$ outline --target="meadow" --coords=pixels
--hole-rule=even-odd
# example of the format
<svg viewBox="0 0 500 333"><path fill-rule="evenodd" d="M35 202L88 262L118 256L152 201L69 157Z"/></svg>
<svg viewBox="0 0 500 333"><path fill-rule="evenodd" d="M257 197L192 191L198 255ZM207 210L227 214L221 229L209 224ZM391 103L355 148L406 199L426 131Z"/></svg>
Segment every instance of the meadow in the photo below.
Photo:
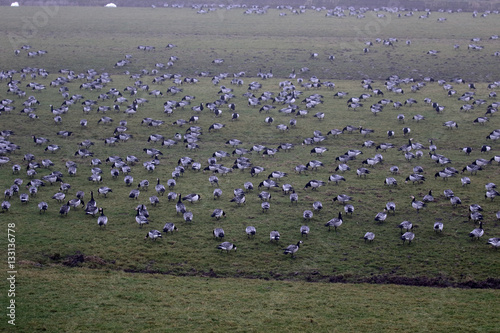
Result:
<svg viewBox="0 0 500 333"><path fill-rule="evenodd" d="M499 30L495 15L473 19L469 13L434 13L424 20L390 13L380 19L367 12L365 19L325 17L325 13L309 11L302 15L281 17L276 9L262 15L243 15L241 10L218 10L201 15L190 9L150 9L52 8L28 7L1 10L0 69L45 68L50 76L31 79L47 86L44 91L29 93L39 100L33 120L21 112L23 99L8 93L5 79L0 99L12 98L16 110L0 114L1 129L15 132L6 139L20 147L0 169L0 189L8 189L17 177L23 180L20 193L27 193L26 153L32 153L37 161L52 159L54 167L37 169L36 179L60 170L71 187L65 199L73 198L80 189L88 201L91 190L110 221L106 227L97 226L97 217L85 215L82 208L72 209L67 216L58 216L61 204L50 198L59 190L59 184L46 185L24 205L14 195L11 208L0 215L2 220L16 225L16 252L19 275L19 323L36 329L86 331L101 321L98 308L105 308L106 318L114 318L97 330L155 330L155 325L179 326L185 331L199 324L203 331L301 329L308 331L368 329L379 331L410 325L424 332L428 321L446 314L437 331L453 331L472 320L479 326L466 328L490 331L498 290L434 289L414 286L477 288L498 288L498 251L485 244L488 238L500 236L496 214L500 209L497 199L485 199L485 183L498 183L500 166L494 161L476 174L462 173L445 180L433 176L445 167L428 157L429 139L438 146L436 152L449 158L458 171L474 161L498 156L498 143L485 137L498 127L497 115L491 114L484 125L474 123L496 99L489 97L491 83L498 80L498 40L489 38ZM225 142L238 138L247 150L258 144L273 148L288 142L295 147L271 157L254 152L245 156L266 170L253 178L248 169L218 176L223 197L214 201L208 172L187 169L171 191L182 194L199 193L202 201L184 204L195 216L189 224L175 210L175 203L162 195L156 208L148 204L158 178L165 185L181 157L188 156L205 167L215 151L223 150L231 153L235 148ZM292 70L307 83L312 76L335 83L335 88L306 89L290 79L302 93L295 103L304 110L300 101L313 94L322 94L322 103L310 109L305 117L281 113L281 104L267 114L247 104L248 83L256 80L263 85L254 95L269 91L277 96ZM56 124L50 106L58 107L65 101L57 87L49 87L64 67L81 73L93 68L99 74L109 72L113 81L100 90L80 89L85 80L75 79L65 84L70 94L84 95ZM141 97L149 100L132 116L117 111L83 113L81 103L85 99L95 100L113 86L130 101ZM270 210L263 213L257 185L276 169L289 174L277 182L291 184L300 197L294 205L280 188L271 189ZM185 134L190 125L202 127L198 150L188 150L182 141L169 148L147 141L152 133L173 139L176 133ZM134 155L141 161L132 167L133 186L125 186L122 174L112 179L106 157ZM216 117L208 108L196 114L190 107L219 100L221 84L233 89L236 121L227 105L220 106L223 115ZM91 183L91 159L74 156L85 138L95 142L89 149L102 161L103 183ZM333 199L339 194L351 195L354 211L336 231L323 225L345 209ZM166 93L174 83L152 84L153 77L166 73L198 78L197 84L182 84L180 94ZM141 90L129 97L123 89L134 84L131 74L156 69L160 73L143 75L140 79L165 95L156 98ZM385 92L383 97L371 96L356 112L347 107L347 99L371 92L362 87L361 79L373 78L372 86ZM481 204L485 234L480 240L472 240L468 234L479 225L469 219L469 204ZM221 226L238 251L220 253L211 230ZM119 120L126 120L131 140L106 146L103 139L112 137ZM383 98L404 102L413 97L418 103L396 109L390 104L375 116L368 107ZM422 158L408 161L399 149L411 139L424 145ZM383 84L389 75L415 78L408 84L401 84L405 94L388 91ZM457 98L470 90L468 83L475 82L474 99L487 101L468 112L459 111L467 103ZM355 175L363 160L381 152L385 161L374 166L365 178ZM351 170L343 173L336 171L338 157L351 149L360 149L363 154L348 162ZM165 222L174 222L179 230L154 241L143 238L150 229L162 230ZM175 108L170 116L163 111L165 102L190 95L196 97L189 106ZM246 193L246 204L232 203L233 190L250 180L256 188ZM152 158L144 153L144 148L161 149L160 164L151 173L141 165ZM344 175L346 182L324 184L316 190L303 188L310 179L328 181L330 174ZM415 241L403 245L399 224L406 219L414 224ZM146 203L151 222L141 228L135 221L135 206ZM331 130L349 125L375 130L365 138L360 132L326 135ZM432 189L435 199L418 213L411 206L411 195L419 200ZM404 183L416 165L422 166L427 181L420 184ZM62 148L52 154L33 142L32 136L45 137ZM373 220L389 200L396 203L396 211L380 224ZM13 51L25 43L49 53L30 58L24 49L17 57ZM294 166L319 159L325 167L296 174ZM462 304L476 304L485 311L480 320L466 307L464 316L455 317ZM150 180L149 190L142 190L138 200L128 198L129 193L143 179ZM362 144L368 140L393 143L395 148L383 151ZM301 214L319 200L324 206L307 222ZM151 314L134 317L145 327L121 320L138 308ZM283 247L303 240L295 259L283 254ZM454 208L442 192L451 188L463 203ZM301 144L317 130L327 139L311 146ZM466 50L471 38L480 37L484 50ZM282 133L275 125L287 123L295 116L298 125ZM223 208L228 217L218 221L209 216L215 208ZM231 85L232 73L245 72L242 86ZM141 123L148 117L166 122L155 129ZM65 165L70 159L79 165L75 176L68 175ZM451 83L456 94L450 98L437 79ZM397 38L394 48L375 42L375 38ZM173 122L199 115L198 123L179 126ZM118 68L113 65L127 54L132 55L130 64ZM277 244L268 240L270 230L280 230L281 238ZM167 63L170 56L180 57L170 68L159 68L154 64ZM424 97L445 106L445 112L437 113ZM106 185L114 190L105 197L97 195L97 188ZM321 157L310 153L315 145L329 148ZM276 289L277 300L265 301L267 288ZM36 206L39 201L49 202L48 211L41 214ZM368 230L377 234L373 243L361 239ZM55 299L58 306L41 308L37 303ZM307 237L300 235L299 226L307 224L312 230ZM247 238L245 226L256 226L255 238ZM230 168L238 155L217 161ZM171 306L175 307L159 324L155 319ZM220 73L231 73L215 85L211 78ZM218 122L226 125L219 131L209 131L209 125ZM443 233L432 230L436 220L444 223ZM97 292L101 297L94 303L81 302ZM385 186L384 179L393 176L399 185ZM191 318L184 313L191 303L197 308ZM110 126L98 122L104 115L114 119ZM156 51L139 51L138 45L156 46ZM67 139L56 135L60 129L73 132ZM426 82L416 93L409 90L416 82ZM373 309L373 303L394 311L394 318L383 309ZM60 316L75 318L71 324L61 324ZM452 119L459 127L450 129L442 124ZM350 92L347 98L333 98L338 91ZM462 187L460 177L471 177L471 184ZM366 41L374 41L369 53L363 53ZM114 105L113 99L99 100L98 105ZM392 176L389 167L397 164L400 173ZM242 330L244 319L257 322ZM491 145L492 151L481 153L481 145ZM225 59L221 66L211 63L216 57ZM273 77L264 79L256 74L273 72ZM11 171L14 164L23 166L19 174ZM326 114L322 122L312 115L318 112ZM35 22L28 35L23 24ZM425 53L432 48L440 51L435 57ZM411 127L411 134L404 137L402 127ZM268 115L275 119L271 126L263 121ZM395 138L387 138L387 130L395 130ZM426 119L414 122L413 115L423 115ZM453 78L465 78L466 84L453 82ZM394 309L405 308L410 318ZM89 122L85 128L79 124L83 117ZM435 21L441 16L448 17L442 24ZM473 147L469 156L462 148ZM208 77L197 76L202 72L211 72ZM405 123L395 117L404 113ZM367 315L360 306L371 307ZM178 47L166 49L168 42ZM19 85L26 88L29 78ZM289 317L300 316L290 324ZM311 59L311 51L320 55ZM335 54L333 62L326 57Z"/></svg>

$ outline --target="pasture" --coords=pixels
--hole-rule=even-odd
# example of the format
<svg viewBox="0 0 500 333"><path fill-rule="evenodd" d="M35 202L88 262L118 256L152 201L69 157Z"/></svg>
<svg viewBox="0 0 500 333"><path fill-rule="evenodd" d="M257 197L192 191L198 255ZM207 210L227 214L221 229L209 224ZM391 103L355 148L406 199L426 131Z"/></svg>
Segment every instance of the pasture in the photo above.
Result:
<svg viewBox="0 0 500 333"><path fill-rule="evenodd" d="M9 79L3 78L0 99L12 99L15 110L0 113L0 122L5 140L18 145L19 149L2 154L10 159L0 167L0 189L9 189L18 178L23 180L19 192L6 199L12 204L0 217L16 224L16 251L19 279L20 322L41 329L52 315L28 303L30 299L52 298L68 278L73 286L83 283L82 292L66 302L74 305L98 288L112 288L112 283L96 284L90 280L113 280L120 285L116 295L103 291L102 306L118 306L115 318L134 311L118 303L130 284L146 284L152 289L137 294L130 304L147 303L157 289L166 298L163 282L186 295L201 282L220 292L220 302L244 286L241 298L230 296L236 310L248 307L238 299L251 299L250 294L273 286L289 300L306 296L310 287L319 299L324 287L336 294L347 288L340 301L347 305L369 292L380 294L373 302L383 303L395 293L405 295L416 289L431 298L438 293L436 308L422 311L434 319L441 308L449 306L447 292L467 303L476 301L493 310L493 290L462 290L360 285L328 285L328 281L470 288L498 288L498 251L485 243L490 238L499 237L498 198L485 198L485 184L499 182L500 163L493 161L474 174L461 169L480 159L488 161L498 155L498 141L485 138L500 126L493 106L484 125L473 122L498 100L489 96L498 77L498 40L489 38L499 31L497 14L473 19L470 13L432 13L429 18L401 17L392 12L380 19L368 12L365 19L325 17L325 12L309 11L302 15L281 17L276 9L262 15L243 15L243 9L219 10L198 15L193 9L166 9L36 8L7 8L0 13L1 42L0 69L45 68L49 76L22 79L21 73L11 73L19 88L36 97L36 120L21 112L25 98L6 92ZM192 163L185 165L185 172L178 177L171 174L186 155L205 168L215 151L223 150L231 154L216 161L231 169L239 155L231 153L238 148L250 149L258 144L272 149L290 142L292 150L278 150L273 157L254 152L242 155L266 170L252 177L249 167L224 174L191 170ZM98 214L90 216L79 206L62 217L58 210L81 189L87 204L91 193L110 221L104 228L97 225ZM155 192L157 178L164 186L173 177L177 184L165 192L202 195L198 203L183 202L195 219L188 223L176 211L176 202ZM51 197L59 191L59 181L42 187L23 204L18 195L28 192L27 183L60 170L63 182L72 185L60 203ZM254 108L244 96L253 80L263 85L252 93L258 97L269 91L274 98L286 89L302 92L287 103L263 100ZM166 140L193 131L190 126L202 127L197 149L189 149L182 139L170 147L147 141L152 134L160 134ZM109 156L137 156L139 160L128 174L134 178L131 187L124 184L124 172L112 178ZM238 119L232 120L232 111L225 102L217 108L223 113L218 116L206 106L202 112L191 108L221 100L221 85L230 88ZM468 234L480 225L469 218L472 203L482 206L484 236L476 241ZM57 72L64 68L79 73L94 69L96 74L52 87L50 83L69 74ZM224 240L236 244L238 251L219 252L212 230L219 227L225 230ZM156 240L143 239L150 229L162 230L166 222L175 223L179 230ZM153 84L153 79L167 73L198 79L198 83L175 85L170 77L161 84ZM120 121L124 119L130 139L110 145L103 141L114 136ZM35 155L34 163L50 158L54 166L36 168L36 174L28 177L27 153ZM19 32L24 21L47 15L51 23L34 25L29 36ZM274 171L286 172L276 188L256 188ZM422 143L422 158L409 158L399 149L410 143ZM402 244L400 222L412 221L415 240ZM347 161L351 171L335 171L346 151L358 149L363 153ZM245 191L245 204L232 203L235 189L244 187L244 182L253 182L254 190ZM418 212L411 206L411 195L420 200L431 190L435 199ZM135 219L137 205L147 205L150 223L140 227ZM143 163L154 159L143 151L154 147L162 152L153 171L146 170ZM392 75L414 78L406 83L393 80L405 93L387 89L386 78ZM102 182L90 181L93 157L101 160ZM332 200L340 194L352 196L353 214L344 213L344 205ZM397 206L382 223L373 220L390 200ZM166 101L182 102L184 96L195 96L188 105L163 112ZM203 331L228 329L221 324L212 329L204 319L179 317L179 326L190 320L205 325ZM336 87L305 88L297 79L309 84L313 76ZM324 166L298 173L294 167L319 159ZM295 259L283 254L283 247L303 241ZM105 78L108 72L112 81L97 89L81 87L86 83ZM348 98L371 94L358 109L349 108ZM341 211L343 222L337 231L324 225ZM124 112L128 105L139 98L148 99L132 115ZM90 140L92 157L77 156L83 140ZM289 183L300 197L294 204L280 186ZM376 96L361 85L361 79L373 79L372 88L381 90L384 96ZM56 108L74 102L56 123L50 105ZM303 321L316 322L307 314L289 326L312 331ZM444 180L434 175L450 165L459 172ZM138 199L128 198L141 180L149 180L149 189L141 188ZM404 181L420 165L425 182ZM454 208L443 192L450 188L462 202ZM260 191L271 193L268 212L261 209ZM234 327L241 327L234 313L225 318L215 313L212 321L233 321ZM466 50L471 38L481 37L482 50ZM322 102L309 108L301 101L316 93ZM342 129L349 125L356 127L352 134L327 135L333 129ZM376 114L370 109L382 99L393 100ZM231 84L233 73L246 72L242 85ZM65 329L87 330L84 317ZM371 167L361 162L382 153L383 159ZM219 220L210 217L216 207L225 210L227 216ZM350 317L361 318L356 307L338 321L341 325ZM121 105L110 93L112 87L128 99ZM312 179L326 182L316 190L304 186ZM98 112L96 107L119 105L120 111ZM69 160L77 163L76 175L69 175L66 165ZM98 101L89 112L82 112L84 100ZM31 92L27 83L36 81L47 88ZM398 38L393 46L384 46L375 39ZM268 235L275 229L281 233L280 242L271 242ZM452 163L438 163L429 157L439 153ZM441 113L423 100L427 98L445 107ZM387 141L395 146L385 152L374 147ZM96 194L103 185L113 189L106 197ZM327 181L335 173L346 178L338 184ZM36 146L31 136L47 138L51 141ZM113 66L130 53L130 63L122 67ZM363 235L368 231L375 233L374 242L364 242ZM47 54L27 57L29 50L48 50ZM325 140L306 145L304 139L325 136ZM329 327L330 313L324 312L321 327ZM370 171L367 176L356 176L356 169L365 167ZM296 308L321 306L310 299ZM305 224L312 230L306 238L298 230ZM388 319L375 330L395 328ZM145 118L164 122L156 127L145 124ZM37 203L47 201L48 210L40 214ZM329 149L320 156L310 150L319 146ZM256 236L246 236L245 227L255 226ZM138 92L133 97L123 89L136 85ZM152 207L148 197L158 195L160 204ZM73 307L93 313L94 304ZM268 113L259 111L264 104L276 106ZM383 184L387 177L396 178L396 186ZM214 188L222 189L222 198L213 199ZM443 232L433 230L436 221L444 223ZM366 41L373 41L370 52L362 53ZM214 122L226 125L219 130L208 130ZM373 134L361 135L359 127L373 129ZM61 147L56 152L45 151L50 143ZM155 46L155 51L138 50L139 45ZM59 87L67 86L69 98L62 97ZM314 217L305 221L303 211L312 210ZM178 125L194 116L200 117L195 123ZM216 187L208 181L213 174L220 180ZM290 103L298 106L291 114L284 110ZM442 126L446 121L455 121L459 128ZM162 69L172 55L180 59ZM480 329L489 330L491 323L482 320ZM68 138L55 134L61 130L73 133ZM28 311L45 313L29 320ZM323 203L322 210L313 210L315 200ZM393 307L419 306L402 301ZM470 102L458 98L473 91ZM226 143L232 139L242 140L237 147ZM148 94L157 88L164 95L159 97ZM333 97L340 91L349 92L346 98ZM141 90L137 80L149 85L149 90ZM91 25L76 16L93 17ZM183 90L175 94L166 91L174 86ZM13 52L28 43L33 49ZM471 178L468 186L460 183L463 176ZM284 132L276 128L280 123L290 127ZM426 54L432 48L441 51L435 56ZM430 139L438 148L429 154ZM399 166L399 173L390 173L390 166ZM296 77L283 85L295 68ZM367 321L351 329L366 329ZM376 143L371 147L362 146L369 139ZM481 152L482 145L490 145L491 151ZM453 86L445 90L440 78ZM305 116L296 115L295 110L307 110ZM111 117L113 121L104 125L103 116ZM410 135L403 135L403 127L411 128ZM470 154L463 153L464 146L473 148ZM259 308L259 297L249 307ZM383 317L386 312L375 312L372 317ZM442 15L448 18L442 23L435 21ZM293 128L288 122L293 118L298 122ZM333 61L327 60L327 54L336 54ZM324 121L313 115L324 112ZM418 114L425 118L419 121L411 119ZM63 293L71 293L71 288L64 285ZM420 83L419 89L411 93L411 87ZM392 103L400 101L403 105L396 109ZM274 119L272 124L265 123L266 116ZM319 52L318 58L311 58L311 52ZM130 78L145 69L140 78ZM472 110L460 110L469 103ZM122 327L101 327L120 331ZM418 103L403 104L412 98ZM220 57L222 64L211 63ZM13 172L16 163L22 170ZM388 139L389 129L396 133ZM177 47L164 48L170 42ZM441 330L453 330L447 324Z"/></svg>

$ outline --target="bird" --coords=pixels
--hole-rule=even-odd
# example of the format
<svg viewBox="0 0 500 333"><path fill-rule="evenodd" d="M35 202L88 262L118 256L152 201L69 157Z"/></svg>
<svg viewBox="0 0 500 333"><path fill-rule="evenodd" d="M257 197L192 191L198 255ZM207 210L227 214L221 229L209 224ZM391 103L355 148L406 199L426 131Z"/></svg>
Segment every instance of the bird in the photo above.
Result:
<svg viewBox="0 0 500 333"><path fill-rule="evenodd" d="M48 204L45 202L43 201L38 204L39 212L39 213L46 212L48 208Z"/></svg>
<svg viewBox="0 0 500 333"><path fill-rule="evenodd" d="M69 203L69 201L67 204L60 207L60 211L59 212L61 216L63 215L67 216L68 212L70 211L71 207Z"/></svg>
<svg viewBox="0 0 500 333"><path fill-rule="evenodd" d="M410 246L413 240L415 236L413 232L406 231L400 238L403 240L403 246L407 239Z"/></svg>
<svg viewBox="0 0 500 333"><path fill-rule="evenodd" d="M425 203L421 201L417 201L414 196L411 196L412 199L411 206L418 211L416 212L419 213L419 210L425 207L426 205Z"/></svg>
<svg viewBox="0 0 500 333"><path fill-rule="evenodd" d="M429 190L428 194L424 195L423 199L421 200L425 203L432 202L434 201L434 197L432 195L432 190Z"/></svg>
<svg viewBox="0 0 500 333"><path fill-rule="evenodd" d="M135 218L136 222L140 225L138 226L142 228L143 224L149 224L149 221L147 217L141 214L141 210L139 209L137 209L137 212Z"/></svg>
<svg viewBox="0 0 500 333"><path fill-rule="evenodd" d="M479 228L476 228L472 230L469 234L469 238L470 236L473 241L475 238L478 239L484 235L484 231L482 225L482 221L480 221L479 224Z"/></svg>
<svg viewBox="0 0 500 333"><path fill-rule="evenodd" d="M330 232L332 225L335 229L335 232L337 232L337 228L341 226L343 222L342 218L342 214L341 212L338 213L338 217L332 219L325 224L325 226L328 226Z"/></svg>
<svg viewBox="0 0 500 333"><path fill-rule="evenodd" d="M292 258L295 258L295 254L298 250L300 246L303 242L302 241L298 241L297 244L292 244L285 248L283 253L286 255L289 254L291 254Z"/></svg>
<svg viewBox="0 0 500 333"><path fill-rule="evenodd" d="M394 214L395 214L396 206L397 205L393 202L391 201L386 203L386 209L388 212L392 211L393 213Z"/></svg>
<svg viewBox="0 0 500 333"><path fill-rule="evenodd" d="M256 228L253 226L247 226L245 230L246 233L248 238L253 237L255 236L256 232Z"/></svg>
<svg viewBox="0 0 500 333"><path fill-rule="evenodd" d="M108 217L104 215L104 211L103 208L98 209L100 210L101 214L98 218L97 223L100 227L102 226L106 226L108 222Z"/></svg>
<svg viewBox="0 0 500 333"><path fill-rule="evenodd" d="M320 201L316 201L314 202L313 203L313 207L314 211L321 211L321 210L323 207L322 203Z"/></svg>
<svg viewBox="0 0 500 333"><path fill-rule="evenodd" d="M216 239L220 239L224 238L225 234L223 229L221 228L216 228L213 230L213 234Z"/></svg>
<svg viewBox="0 0 500 333"><path fill-rule="evenodd" d="M157 230L150 230L146 235L144 239L151 239L155 241L159 238L163 238L162 237L161 233Z"/></svg>
<svg viewBox="0 0 500 333"><path fill-rule="evenodd" d="M178 202L176 204L176 213L179 214L179 213L184 214L182 213L186 212L186 208L184 204L181 201L181 195L179 192L178 198Z"/></svg>
<svg viewBox="0 0 500 333"><path fill-rule="evenodd" d="M500 238L490 238L487 243L488 245L492 245L492 247L496 249L500 247Z"/></svg>
<svg viewBox="0 0 500 333"><path fill-rule="evenodd" d="M213 214L212 212L211 217L215 217L217 219L215 220L219 220L222 217L226 217L226 213L221 209L217 208L218 209L214 209Z"/></svg>
<svg viewBox="0 0 500 333"><path fill-rule="evenodd" d="M434 231L437 232L437 231L442 232L443 230L443 223L439 221L436 221L434 224Z"/></svg>
<svg viewBox="0 0 500 333"><path fill-rule="evenodd" d="M280 233L278 231L274 230L270 232L270 241L273 241L278 242L280 238Z"/></svg>
<svg viewBox="0 0 500 333"><path fill-rule="evenodd" d="M310 231L310 228L306 225L302 225L300 228L301 237L305 235L306 235L307 238Z"/></svg>
<svg viewBox="0 0 500 333"><path fill-rule="evenodd" d="M374 240L375 236L376 235L372 232L366 232L363 238L365 240L365 244L367 240L368 241L372 242Z"/></svg>
<svg viewBox="0 0 500 333"><path fill-rule="evenodd" d="M377 213L374 219L375 221L380 223L385 221L387 217L387 209L384 209L383 212L381 212Z"/></svg>
<svg viewBox="0 0 500 333"><path fill-rule="evenodd" d="M236 251L237 249L237 248L233 243L225 241L226 242L223 242L217 246L218 247L216 248L221 250L221 252L225 250L227 254L228 253L232 250Z"/></svg>
<svg viewBox="0 0 500 333"><path fill-rule="evenodd" d="M398 226L401 230L401 234L403 234L403 230L409 231L410 230L413 228L413 224L409 221L402 221Z"/></svg>
<svg viewBox="0 0 500 333"><path fill-rule="evenodd" d="M340 194L338 195L331 200L336 201L344 205L353 198L345 194Z"/></svg>
<svg viewBox="0 0 500 333"><path fill-rule="evenodd" d="M174 231L178 231L178 229L175 225L174 223L168 222L164 225L163 230L163 232L168 233L174 234L173 233Z"/></svg>
<svg viewBox="0 0 500 333"><path fill-rule="evenodd" d="M201 200L201 195L193 193L187 195L182 198L183 201L187 201L193 203L198 201Z"/></svg>
<svg viewBox="0 0 500 333"><path fill-rule="evenodd" d="M261 207L264 214L265 213L270 209L270 203L266 201L265 201L261 203Z"/></svg>
<svg viewBox="0 0 500 333"><path fill-rule="evenodd" d="M344 207L344 212L347 214L351 214L351 217L354 211L354 206L350 204L346 204Z"/></svg>
<svg viewBox="0 0 500 333"><path fill-rule="evenodd" d="M312 219L313 215L313 212L309 210L305 210L303 213L303 216L304 220L308 220Z"/></svg>

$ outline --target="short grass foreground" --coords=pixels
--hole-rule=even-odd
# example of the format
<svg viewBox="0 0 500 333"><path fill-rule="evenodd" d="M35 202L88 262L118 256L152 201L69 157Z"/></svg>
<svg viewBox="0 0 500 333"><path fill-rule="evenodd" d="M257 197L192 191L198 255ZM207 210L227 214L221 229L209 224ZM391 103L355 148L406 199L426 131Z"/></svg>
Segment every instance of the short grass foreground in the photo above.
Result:
<svg viewBox="0 0 500 333"><path fill-rule="evenodd" d="M498 290L467 290L386 285L320 284L314 283L189 277L178 277L155 274L134 274L117 272L62 268L39 269L24 267L19 282L21 286L19 293L17 313L19 318L18 326L28 328L30 332L41 331L55 332L60 331L82 332L91 331L124 332L145 332L161 330L165 332L190 332L194 331L211 332L273 332L294 331L313 332L394 331L402 327L408 331L467 332L495 331L498 326L497 310L500 306Z"/></svg>

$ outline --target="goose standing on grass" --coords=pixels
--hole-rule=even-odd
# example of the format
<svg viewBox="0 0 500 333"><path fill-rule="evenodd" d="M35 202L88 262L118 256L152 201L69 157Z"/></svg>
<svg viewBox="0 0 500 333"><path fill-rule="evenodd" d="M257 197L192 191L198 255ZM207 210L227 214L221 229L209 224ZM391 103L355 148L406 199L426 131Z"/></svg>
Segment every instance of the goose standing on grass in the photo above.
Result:
<svg viewBox="0 0 500 333"><path fill-rule="evenodd" d="M232 243L226 241L224 242L223 242L217 246L218 247L216 248L221 250L221 252L225 250L227 254L228 253L232 250L236 251L237 249L237 247Z"/></svg>
<svg viewBox="0 0 500 333"><path fill-rule="evenodd" d="M10 209L11 205L12 204L8 201L3 201L1 205L2 209L2 212L8 211Z"/></svg>
<svg viewBox="0 0 500 333"><path fill-rule="evenodd" d="M183 213L183 218L185 222L192 222L194 217L193 213L190 211L185 211L187 212Z"/></svg>
<svg viewBox="0 0 500 333"><path fill-rule="evenodd" d="M425 203L421 201L417 201L414 196L411 196L412 200L411 204L413 208L417 210L417 213L419 213L419 210L425 207L426 205Z"/></svg>
<svg viewBox="0 0 500 333"><path fill-rule="evenodd" d="M155 241L159 238L163 238L162 237L161 233L157 230L152 230L148 232L148 235L147 233L144 239L146 239L145 240L149 238L150 239Z"/></svg>
<svg viewBox="0 0 500 333"><path fill-rule="evenodd" d="M309 221L313 216L313 212L309 210L305 210L303 213L303 216L304 220Z"/></svg>
<svg viewBox="0 0 500 333"><path fill-rule="evenodd" d="M298 244L292 244L285 248L283 253L286 255L289 254L291 254L292 258L295 258L295 254L298 250L300 246L300 245L304 242L300 241L296 243Z"/></svg>
<svg viewBox="0 0 500 333"><path fill-rule="evenodd" d="M332 219L325 224L325 226L328 226L330 232L332 225L335 229L335 232L337 232L337 228L341 226L343 222L342 218L342 214L341 212L338 213L338 217Z"/></svg>
<svg viewBox="0 0 500 333"><path fill-rule="evenodd" d="M184 204L181 201L181 195L179 192L178 198L178 202L176 204L176 213L179 214L179 213L184 214L182 213L186 212L186 208Z"/></svg>
<svg viewBox="0 0 500 333"><path fill-rule="evenodd" d="M444 226L442 222L438 221L437 220L434 224L434 231L437 232L437 231L442 232L443 230L443 226Z"/></svg>
<svg viewBox="0 0 500 333"><path fill-rule="evenodd" d="M214 209L213 213L211 215L212 218L215 217L217 221L218 220L222 217L226 217L226 213L221 209L217 209L219 208L215 209Z"/></svg>
<svg viewBox="0 0 500 333"><path fill-rule="evenodd" d="M71 208L70 203L69 205L69 201L67 204L60 207L60 211L59 212L61 216L63 215L67 216L67 215L69 212Z"/></svg>
<svg viewBox="0 0 500 333"><path fill-rule="evenodd" d="M300 229L301 237L305 235L306 235L306 239L307 238L310 231L310 228L306 225L304 225L300 227Z"/></svg>
<svg viewBox="0 0 500 333"><path fill-rule="evenodd" d="M175 225L174 223L168 222L164 225L163 230L163 232L168 233L174 234L173 233L174 231L178 231L178 229Z"/></svg>
<svg viewBox="0 0 500 333"><path fill-rule="evenodd" d="M473 241L475 237L477 239L478 239L484 235L484 231L482 225L482 221L480 221L479 224L479 228L476 228L472 230L469 234L469 238L470 236Z"/></svg>
<svg viewBox="0 0 500 333"><path fill-rule="evenodd" d="M398 226L401 230L401 234L403 234L403 230L410 231L413 227L412 223L409 221L402 221Z"/></svg>
<svg viewBox="0 0 500 333"><path fill-rule="evenodd" d="M45 202L43 201L38 204L39 211L40 215L43 211L44 214L46 212L48 208L48 204Z"/></svg>
<svg viewBox="0 0 500 333"><path fill-rule="evenodd" d="M354 211L354 206L350 204L346 204L344 207L344 211L346 214L350 214L352 217L352 215Z"/></svg>
<svg viewBox="0 0 500 333"><path fill-rule="evenodd" d="M216 228L213 230L213 234L215 238L221 240L223 237L224 239L225 234L223 229L221 228Z"/></svg>
<svg viewBox="0 0 500 333"><path fill-rule="evenodd" d="M278 231L274 230L270 232L270 241L273 241L278 242L280 238L280 233Z"/></svg>
<svg viewBox="0 0 500 333"><path fill-rule="evenodd" d="M487 244L492 246L493 248L498 249L500 246L500 238L490 238L487 243Z"/></svg>
<svg viewBox="0 0 500 333"><path fill-rule="evenodd" d="M408 239L409 245L411 245L411 243L414 239L415 236L413 232L408 232L410 231L406 232L400 237L403 242L403 246Z"/></svg>
<svg viewBox="0 0 500 333"><path fill-rule="evenodd" d="M381 223L385 221L387 217L387 209L384 209L383 212L381 212L377 213L374 219L377 222Z"/></svg>
<svg viewBox="0 0 500 333"><path fill-rule="evenodd" d="M98 218L97 223L99 226L100 227L102 226L106 226L108 222L108 217L104 215L103 207L98 210L102 213L101 214Z"/></svg>
<svg viewBox="0 0 500 333"><path fill-rule="evenodd" d="M365 234L363 238L365 240L365 244L368 241L372 242L374 240L375 236L376 235L372 232L369 232L365 233Z"/></svg>
<svg viewBox="0 0 500 333"><path fill-rule="evenodd" d="M246 233L248 238L253 237L255 236L256 232L256 228L253 226L247 226L245 230Z"/></svg>
<svg viewBox="0 0 500 333"><path fill-rule="evenodd" d="M139 209L137 209L137 212L135 218L136 222L140 225L138 226L142 228L143 224L149 224L149 221L147 217L141 214L141 210Z"/></svg>

